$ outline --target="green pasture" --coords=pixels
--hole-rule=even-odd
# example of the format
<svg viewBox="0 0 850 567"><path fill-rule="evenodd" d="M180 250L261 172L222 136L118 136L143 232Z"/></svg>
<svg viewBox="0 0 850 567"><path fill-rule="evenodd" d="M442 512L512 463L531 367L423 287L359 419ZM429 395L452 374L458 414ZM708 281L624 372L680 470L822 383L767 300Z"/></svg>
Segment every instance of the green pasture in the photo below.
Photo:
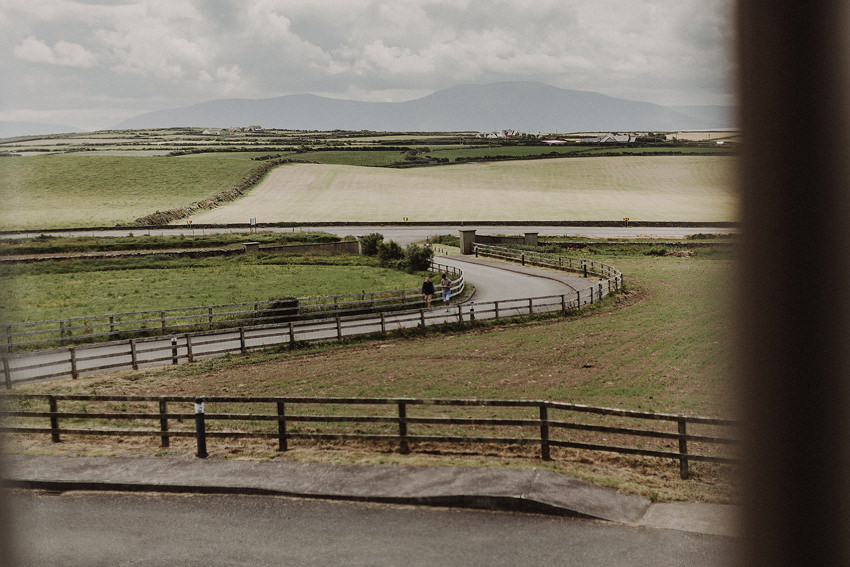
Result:
<svg viewBox="0 0 850 567"><path fill-rule="evenodd" d="M308 231L302 232L246 232L204 234L200 230L196 235L180 234L168 236L147 236L142 229L136 234L110 238L90 236L66 237L54 237L47 235L15 239L0 240L0 255L9 256L16 256L32 254L58 254L117 251L209 248L218 247L238 247L247 242L256 242L262 245L281 245L309 243L335 242L339 240L338 236L323 232Z"/></svg>
<svg viewBox="0 0 850 567"><path fill-rule="evenodd" d="M182 207L231 188L259 165L244 155L233 154L185 156L171 158L159 156L124 156L70 154L0 158L0 197L4 205L0 212L0 228L9 229L64 228L128 224L138 217L160 210Z"/></svg>
<svg viewBox="0 0 850 567"><path fill-rule="evenodd" d="M61 319L80 316L271 300L283 297L311 297L416 287L421 283L419 276L378 267L376 260L358 256L261 256L185 259L163 257L99 260L81 260L0 266L0 278L5 283L0 290L0 319L7 323Z"/></svg>
<svg viewBox="0 0 850 567"><path fill-rule="evenodd" d="M647 255L631 249L620 253L614 245L604 252L588 248L581 253L623 269L628 290L577 316L532 318L515 323L483 324L475 328L430 329L426 335L415 333L349 344L332 344L289 352L270 352L211 360L178 367L22 386L18 391L109 395L300 396L539 399L670 413L726 417L734 415L733 348L729 337L734 261L728 253L716 252L684 257ZM328 447L317 450L297 444L285 458L338 462L540 467L660 500L728 501L728 478L716 467L692 462L692 480L678 480L675 463L658 459L582 455L543 462L531 456L516 458L510 450L477 456L462 453L396 455L392 453ZM273 446L243 451L240 457L276 458ZM45 438L45 450L60 451ZM486 417L502 416L501 410L493 409Z"/></svg>

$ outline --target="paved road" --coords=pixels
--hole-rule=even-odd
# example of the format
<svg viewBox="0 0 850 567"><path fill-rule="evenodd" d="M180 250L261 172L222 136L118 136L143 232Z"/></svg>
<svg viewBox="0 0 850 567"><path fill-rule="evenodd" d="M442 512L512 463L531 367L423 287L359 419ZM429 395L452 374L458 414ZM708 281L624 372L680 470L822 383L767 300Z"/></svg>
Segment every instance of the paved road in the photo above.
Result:
<svg viewBox="0 0 850 567"><path fill-rule="evenodd" d="M733 539L661 529L638 528L602 522L525 514L309 500L276 497L101 493L50 493L16 490L9 492L9 507L21 566L162 566L267 566L338 565L458 567L535 565L628 566L640 565L693 567L731 565Z"/></svg>
<svg viewBox="0 0 850 567"><path fill-rule="evenodd" d="M262 231L284 232L305 231L322 231L341 236L360 236L375 232L383 234L386 240L393 240L405 247L409 243L422 241L430 237L447 234L457 236L460 229L475 229L480 235L516 235L526 232L537 232L541 235L568 236L596 238L642 238L679 239L691 234L701 233L710 234L726 234L738 231L730 228L696 227L620 227L542 226L535 225L521 226L490 226L468 225L424 226L391 225L387 226L375 225L373 226L316 226L300 228L261 228ZM0 235L0 239L35 237L41 234L64 236L125 236L129 234L171 235L180 233L187 234L201 234L246 232L246 229L222 228L191 228L181 226L168 229L154 229L142 231L138 228L75 232L51 231Z"/></svg>
<svg viewBox="0 0 850 567"><path fill-rule="evenodd" d="M587 290L595 280L588 280L569 273L552 271L469 257L455 256L435 258L437 262L459 268L463 271L465 281L476 287L473 296L462 309L469 320L469 311L475 302L479 304L477 318L487 318L488 314L481 309L483 303L523 298L535 298L565 295L572 299L576 290ZM58 374L60 378L71 376L71 364L68 348L47 351L17 354L8 360L11 382L18 383ZM78 346L74 354L78 376L90 375L104 370L90 370L111 364L115 370L132 368L132 357L128 341L98 345ZM226 331L197 336L192 339L193 356L197 360L239 351L242 339L238 332ZM172 364L170 337L141 340L135 345L137 366L141 368ZM285 343L288 339L288 327L264 328L245 331L245 341L248 348L257 348ZM297 341L335 340L338 331L334 320L299 327ZM386 314L384 327L388 330L414 327L420 324L420 318L407 314ZM357 322L358 326L345 334L379 333L382 329L379 317L369 317ZM452 312L441 315L436 311L429 313L426 325L457 321L457 305ZM501 316L528 314L527 301L502 305ZM188 354L185 336L178 337L178 354L184 362ZM442 303L437 296L434 302L435 307ZM552 309L558 308L559 303L553 300Z"/></svg>

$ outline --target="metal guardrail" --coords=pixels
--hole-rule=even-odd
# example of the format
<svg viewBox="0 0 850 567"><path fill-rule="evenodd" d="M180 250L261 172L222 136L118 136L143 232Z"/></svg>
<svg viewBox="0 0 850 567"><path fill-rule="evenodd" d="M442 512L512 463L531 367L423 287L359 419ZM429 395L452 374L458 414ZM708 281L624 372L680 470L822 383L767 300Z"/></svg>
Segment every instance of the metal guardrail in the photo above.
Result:
<svg viewBox="0 0 850 567"><path fill-rule="evenodd" d="M0 394L4 432L14 434L49 434L53 443L60 443L63 436L141 436L159 438L161 447L169 447L172 437L194 437L197 441L199 458L207 456L206 439L276 439L278 451L287 451L291 440L315 440L384 442L396 445L401 453L409 453L417 444L514 445L538 446L540 459L551 460L553 447L655 457L677 461L681 478L688 478L690 462L734 463L726 448L735 445L738 422L723 419L627 410L548 401L459 399L263 397L114 396L27 394ZM185 411L193 404L194 412Z"/></svg>

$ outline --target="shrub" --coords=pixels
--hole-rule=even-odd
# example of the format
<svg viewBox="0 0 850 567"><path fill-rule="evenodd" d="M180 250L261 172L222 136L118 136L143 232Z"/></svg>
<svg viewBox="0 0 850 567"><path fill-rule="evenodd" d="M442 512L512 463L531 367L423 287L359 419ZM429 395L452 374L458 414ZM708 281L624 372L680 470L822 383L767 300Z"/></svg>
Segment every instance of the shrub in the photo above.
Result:
<svg viewBox="0 0 850 567"><path fill-rule="evenodd" d="M391 240L385 243L381 242L377 248L377 255L381 265L389 267L397 267L399 264L399 260L403 260L405 256L404 251L399 244Z"/></svg>
<svg viewBox="0 0 850 567"><path fill-rule="evenodd" d="M424 271L429 269L433 256L433 249L429 247L421 246L415 244L411 244L405 249L404 256L406 266L409 270L416 271Z"/></svg>
<svg viewBox="0 0 850 567"><path fill-rule="evenodd" d="M374 256L378 254L379 248L383 241L383 235L379 233L371 233L360 238L362 254L369 256Z"/></svg>

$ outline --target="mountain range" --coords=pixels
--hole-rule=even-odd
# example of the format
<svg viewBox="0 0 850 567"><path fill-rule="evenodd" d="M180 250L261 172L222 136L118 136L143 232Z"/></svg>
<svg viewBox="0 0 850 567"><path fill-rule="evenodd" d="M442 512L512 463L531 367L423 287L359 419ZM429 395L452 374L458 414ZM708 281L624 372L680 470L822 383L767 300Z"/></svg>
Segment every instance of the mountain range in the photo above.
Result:
<svg viewBox="0 0 850 567"><path fill-rule="evenodd" d="M459 85L440 90L424 97L404 102L367 102L336 99L309 94L300 94L262 99L219 99L184 107L145 113L117 124L114 129L186 127L226 127L258 125L268 128L312 130L434 131L491 131L509 128L530 133L586 132L591 131L666 131L734 128L733 108L716 106L669 107L617 98L592 92L563 89L537 82L505 82L485 85Z"/></svg>

